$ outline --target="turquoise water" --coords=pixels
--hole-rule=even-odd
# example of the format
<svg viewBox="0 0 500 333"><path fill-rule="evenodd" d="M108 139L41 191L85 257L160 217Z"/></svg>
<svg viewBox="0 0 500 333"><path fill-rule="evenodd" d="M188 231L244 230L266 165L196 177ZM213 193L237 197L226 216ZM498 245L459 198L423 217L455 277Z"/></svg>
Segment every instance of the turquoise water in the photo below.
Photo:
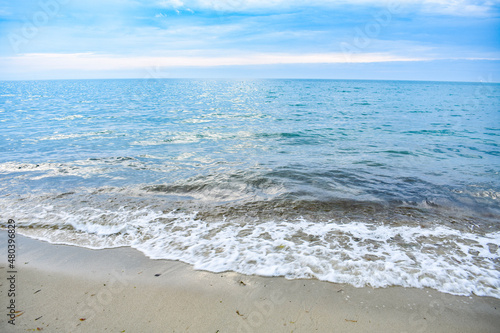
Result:
<svg viewBox="0 0 500 333"><path fill-rule="evenodd" d="M177 259L192 263L197 268L215 271L230 270L251 274L314 278L357 285L385 286L390 285L427 286L451 293L500 296L500 224L500 84L483 83L306 80L79 80L0 82L0 217L5 224L9 217L18 220L19 232L38 239L96 248L130 245L154 258Z"/></svg>

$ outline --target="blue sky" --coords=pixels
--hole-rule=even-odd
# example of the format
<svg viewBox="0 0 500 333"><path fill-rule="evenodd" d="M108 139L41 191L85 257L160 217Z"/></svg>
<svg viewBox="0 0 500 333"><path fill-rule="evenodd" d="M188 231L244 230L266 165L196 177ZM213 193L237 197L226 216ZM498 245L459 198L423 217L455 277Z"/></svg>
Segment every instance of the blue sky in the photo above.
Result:
<svg viewBox="0 0 500 333"><path fill-rule="evenodd" d="M0 79L45 79L210 77L237 78L304 78L475 81L500 81L500 1L465 0L383 1L361 0L245 0L90 0L86 1L66 0L0 0Z"/></svg>

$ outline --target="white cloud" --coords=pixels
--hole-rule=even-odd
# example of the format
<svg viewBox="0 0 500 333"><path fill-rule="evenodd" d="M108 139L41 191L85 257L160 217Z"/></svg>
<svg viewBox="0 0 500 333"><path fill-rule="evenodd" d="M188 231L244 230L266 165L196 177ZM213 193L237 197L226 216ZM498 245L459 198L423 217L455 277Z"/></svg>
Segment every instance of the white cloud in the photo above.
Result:
<svg viewBox="0 0 500 333"><path fill-rule="evenodd" d="M429 12L435 12L449 15L462 16L485 16L489 14L492 10L495 4L500 3L497 1L467 0L424 0L423 5L424 11Z"/></svg>
<svg viewBox="0 0 500 333"><path fill-rule="evenodd" d="M423 58L410 58L381 53L352 54L348 57L342 53L292 54L252 54L216 57L203 57L199 56L183 57L124 57L109 55L99 55L90 53L53 54L47 53L39 54L33 53L12 57L0 58L1 63L7 68L18 69L23 72L30 71L36 72L41 70L46 71L70 70L93 71L102 71L125 70L144 69L156 67L206 67L229 66L262 65L291 64L366 63L404 61L415 61L428 60Z"/></svg>
<svg viewBox="0 0 500 333"><path fill-rule="evenodd" d="M181 7L184 5L183 1L179 0L162 0L157 3L158 6L167 8L170 7L175 7L173 8Z"/></svg>
<svg viewBox="0 0 500 333"><path fill-rule="evenodd" d="M390 8L410 6L413 9L418 9L427 13L433 13L463 16L485 16L492 12L495 6L500 4L500 0L398 0L388 0L384 1L376 0L164 0L158 3L163 7L169 7L178 8L182 7L208 9L223 11L247 11L273 9L282 9L307 6L322 6L331 7L341 5L367 5Z"/></svg>
<svg viewBox="0 0 500 333"><path fill-rule="evenodd" d="M112 55L102 55L91 53L69 53L65 54L55 53L37 53L25 54L14 57L6 57L0 58L1 67L8 72L31 73L57 71L76 71L80 72L109 71L147 70L152 68L207 67L234 66L267 65L292 64L335 64L358 63L407 62L441 60L500 60L499 57L486 58L482 57L461 57L457 58L443 57L416 57L401 56L389 53L358 53L347 55L340 52L338 53L285 54L271 53L235 54L224 56L144 56L128 57Z"/></svg>

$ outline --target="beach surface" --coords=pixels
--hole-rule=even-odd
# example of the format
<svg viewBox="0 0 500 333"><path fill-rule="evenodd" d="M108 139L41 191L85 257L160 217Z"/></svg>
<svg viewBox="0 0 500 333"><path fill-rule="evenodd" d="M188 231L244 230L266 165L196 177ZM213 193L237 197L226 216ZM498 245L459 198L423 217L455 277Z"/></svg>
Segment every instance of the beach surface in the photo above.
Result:
<svg viewBox="0 0 500 333"><path fill-rule="evenodd" d="M369 287L361 288L315 280L290 280L280 277L248 276L231 272L216 273L193 270L190 265L175 261L149 259L138 251L128 247L98 250L46 243L17 235L15 286L15 301L16 311L15 326L8 323L7 307L12 297L8 296L10 285L6 256L2 255L0 297L4 313L1 317L0 327L2 332L44 331L49 332L296 332L497 332L500 327L500 300L488 297L465 297L441 293L431 289L423 289L396 287L374 289ZM7 233L3 230L0 234L1 249L7 254Z"/></svg>

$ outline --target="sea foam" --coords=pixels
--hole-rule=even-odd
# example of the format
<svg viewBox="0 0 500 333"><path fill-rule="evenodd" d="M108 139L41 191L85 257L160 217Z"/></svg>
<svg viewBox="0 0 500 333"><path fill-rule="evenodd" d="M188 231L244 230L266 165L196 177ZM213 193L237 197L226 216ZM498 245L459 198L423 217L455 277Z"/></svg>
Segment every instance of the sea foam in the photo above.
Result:
<svg viewBox="0 0 500 333"><path fill-rule="evenodd" d="M139 250L152 259L180 260L193 265L195 269L217 272L228 271L265 276L283 276L290 279L303 278L314 278L326 281L351 284L357 287L367 286L378 287L399 286L420 288L429 287L440 291L457 295L476 295L500 298L500 271L499 256L500 232L481 234L468 233L441 226L428 228L356 222L344 223L336 221L312 222L301 219L290 221L257 221L253 223L240 223L225 219L207 222L197 218L197 214L174 211L166 212L156 211L148 207L135 210L122 208L114 211L91 208L83 208L70 212L55 212L52 206L38 207L38 218L30 217L31 223L19 223L19 233L35 238L59 244L70 244L96 249L130 246Z"/></svg>

